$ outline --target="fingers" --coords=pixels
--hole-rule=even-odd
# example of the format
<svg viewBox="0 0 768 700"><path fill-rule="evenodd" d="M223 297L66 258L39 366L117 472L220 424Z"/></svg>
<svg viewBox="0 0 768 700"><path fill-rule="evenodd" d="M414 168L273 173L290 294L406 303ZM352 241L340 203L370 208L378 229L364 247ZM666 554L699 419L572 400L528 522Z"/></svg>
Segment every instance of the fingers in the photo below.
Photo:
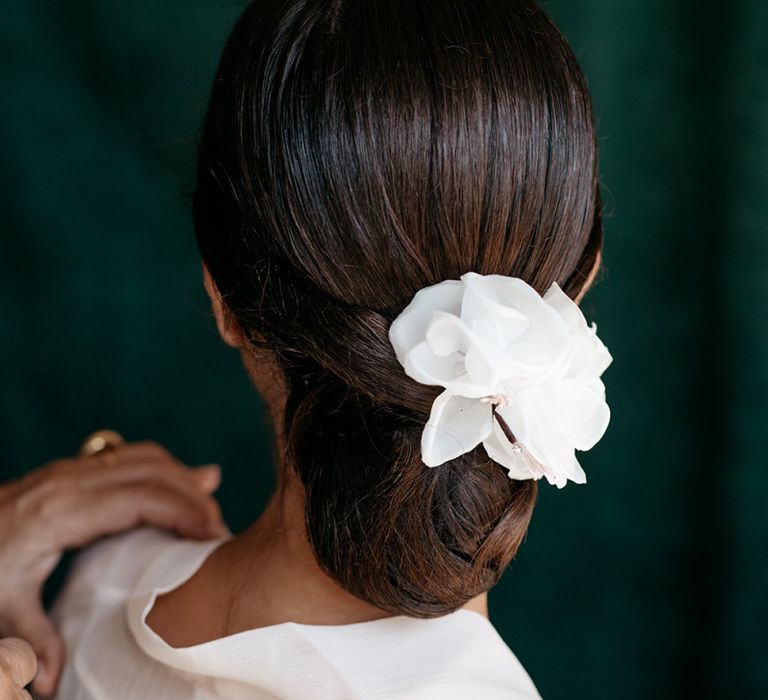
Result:
<svg viewBox="0 0 768 700"><path fill-rule="evenodd" d="M218 465L206 465L201 468L189 468L162 446L152 441L144 441L135 443L127 443L109 451L88 457L65 461L63 471L75 472L84 479L84 486L93 485L97 486L109 483L143 479L149 477L163 479L196 488L210 495L220 484L220 471Z"/></svg>
<svg viewBox="0 0 768 700"><path fill-rule="evenodd" d="M221 483L221 470L219 466L214 464L202 465L198 467L194 467L191 473L193 479L200 490L207 495L211 495L217 490Z"/></svg>
<svg viewBox="0 0 768 700"><path fill-rule="evenodd" d="M156 443L138 443L119 447L109 453L115 464L104 464L96 456L57 461L15 482L13 492L5 491L0 496L0 532L14 533L13 537L6 538L0 551L0 569L9 571L19 592L41 583L51 571L63 549L82 546L102 536L117 533L141 524L146 524L171 530L185 537L202 538L218 537L228 534L218 504L210 495L220 483L220 471L216 464L197 469L189 469Z"/></svg>
<svg viewBox="0 0 768 700"><path fill-rule="evenodd" d="M224 525L218 503L209 496L220 486L221 472L217 464L190 469L170 454L166 449L152 441L126 444L115 450L114 456L119 460L118 464L101 469L94 473L92 487L98 489L99 497L118 497L118 490L133 485L159 486L150 490L157 498L148 501L144 510L135 514L146 523L175 530L185 536L202 537L219 536L228 532ZM168 512L164 513L160 507L160 500L167 500ZM184 503L188 506L186 514L182 512ZM180 498L176 498L172 491L177 491ZM163 524L178 522L178 526Z"/></svg>
<svg viewBox="0 0 768 700"><path fill-rule="evenodd" d="M37 669L37 661L34 651L29 643L19 638L0 639L0 698L21 696L18 692L33 680Z"/></svg>
<svg viewBox="0 0 768 700"><path fill-rule="evenodd" d="M188 492L192 496L209 496L219 487L221 480L221 473L219 465L207 465L191 469L169 456L148 455L140 461L128 461L131 457L115 450L114 457L118 460L113 464L104 464L97 462L88 466L87 478L82 481L82 486L86 488L97 488L147 480L162 481Z"/></svg>
<svg viewBox="0 0 768 700"><path fill-rule="evenodd" d="M33 471L9 485L4 485L6 491L12 495L12 491L29 490L30 486L65 480L76 477L82 486L95 485L106 483L112 479L119 481L124 479L136 469L144 469L140 476L149 472L196 486L205 493L211 493L218 485L217 477L208 473L218 471L218 465L206 465L201 470L189 468L159 444L151 441L144 441L135 443L127 443L111 450L91 456L57 460L39 469Z"/></svg>
<svg viewBox="0 0 768 700"><path fill-rule="evenodd" d="M7 626L19 637L27 641L33 652L36 662L31 674L21 687L31 681L34 675L33 686L36 692L47 696L55 691L64 662L65 652L63 643L57 632L45 614L37 597L28 600L18 600L14 606L12 619L7 620Z"/></svg>
<svg viewBox="0 0 768 700"><path fill-rule="evenodd" d="M221 536L227 533L217 503L199 494L193 495L175 485L158 480L147 480L114 485L89 493L91 501L79 517L71 519L64 527L67 546L80 546L97 537L120 532L144 524L171 530L184 537L203 538Z"/></svg>

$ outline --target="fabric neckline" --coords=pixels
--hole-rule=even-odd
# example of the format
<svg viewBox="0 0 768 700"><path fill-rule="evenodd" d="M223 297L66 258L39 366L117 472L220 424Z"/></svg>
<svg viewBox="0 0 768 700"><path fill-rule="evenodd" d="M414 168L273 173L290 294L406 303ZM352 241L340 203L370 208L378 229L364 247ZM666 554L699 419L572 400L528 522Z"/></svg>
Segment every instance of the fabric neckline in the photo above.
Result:
<svg viewBox="0 0 768 700"><path fill-rule="evenodd" d="M148 656L183 671L221 676L222 672L231 677L247 680L248 672L243 678L242 657L242 644L247 641L250 646L279 645L284 637L292 638L296 634L321 636L350 633L358 636L399 633L444 625L456 619L472 626L487 627L495 636L499 636L490 620L480 613L462 608L437 618L425 619L399 615L359 622L330 625L311 624L288 621L242 631L190 646L174 647L167 642L148 625L146 620L158 596L178 588L195 574L214 550L231 537L227 537L205 542L180 541L176 543L149 564L126 602L125 612L127 624L135 641ZM157 575L163 571L173 571L172 575Z"/></svg>

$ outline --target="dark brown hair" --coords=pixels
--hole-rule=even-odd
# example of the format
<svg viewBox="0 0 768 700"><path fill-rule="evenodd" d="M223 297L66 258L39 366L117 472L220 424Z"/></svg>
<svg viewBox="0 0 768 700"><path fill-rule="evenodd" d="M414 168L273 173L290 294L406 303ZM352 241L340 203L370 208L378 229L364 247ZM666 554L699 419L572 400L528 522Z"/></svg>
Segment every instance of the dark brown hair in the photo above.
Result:
<svg viewBox="0 0 768 700"><path fill-rule="evenodd" d="M536 481L514 481L479 448L437 468L427 468L420 460L420 435L439 387L422 386L405 375L388 340L388 327L418 289L471 271L519 276L542 293L555 280L574 299L594 266L602 243L594 127L586 82L564 38L534 1L524 0L261 0L249 6L227 41L215 79L200 146L194 217L200 251L226 304L255 346L274 354L289 390L284 428L290 463L304 487L306 528L317 561L344 589L388 612L428 618L452 611L497 582L524 538L536 497Z"/></svg>

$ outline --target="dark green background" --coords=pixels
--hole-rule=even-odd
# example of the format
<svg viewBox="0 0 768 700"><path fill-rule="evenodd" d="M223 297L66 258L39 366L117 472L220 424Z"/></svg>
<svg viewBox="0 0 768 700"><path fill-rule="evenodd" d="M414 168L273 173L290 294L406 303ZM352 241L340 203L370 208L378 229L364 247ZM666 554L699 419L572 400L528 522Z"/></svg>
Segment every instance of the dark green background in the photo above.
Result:
<svg viewBox="0 0 768 700"><path fill-rule="evenodd" d="M584 305L616 359L605 376L614 417L605 440L583 459L590 483L560 490L544 486L528 539L491 601L491 616L546 698L768 698L767 588L768 494L768 268L768 3L762 0L709 3L681 0L556 0L547 6L571 40L587 72L596 101L608 215L605 272ZM193 183L193 147L219 50L243 3L223 0L0 1L0 388L0 469L6 478L73 451L94 427L112 426L133 440L152 436L190 463L218 461L225 467L221 497L232 528L243 528L264 505L272 481L261 407L234 354L218 341L206 309L188 208L183 197Z"/></svg>

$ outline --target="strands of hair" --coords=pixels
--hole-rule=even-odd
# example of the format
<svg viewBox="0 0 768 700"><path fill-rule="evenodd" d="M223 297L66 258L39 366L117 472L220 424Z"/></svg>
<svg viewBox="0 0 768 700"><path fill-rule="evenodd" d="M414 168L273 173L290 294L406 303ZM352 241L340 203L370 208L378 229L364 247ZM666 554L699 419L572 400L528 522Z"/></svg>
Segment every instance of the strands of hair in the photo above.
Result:
<svg viewBox="0 0 768 700"><path fill-rule="evenodd" d="M536 481L514 481L479 448L437 468L427 468L420 459L420 435L438 389L416 383L404 374L388 341L388 326L420 288L471 271L519 276L542 293L554 280L574 299L596 263L602 243L595 135L589 93L573 52L543 11L532 0L261 0L249 6L228 39L217 73L199 148L199 167L193 206L199 249L226 304L255 347L276 357L288 391L284 430L289 462L306 492L305 520L312 549L324 570L354 595L395 614L429 618L451 612L496 583L516 553L526 531L536 499Z"/></svg>

